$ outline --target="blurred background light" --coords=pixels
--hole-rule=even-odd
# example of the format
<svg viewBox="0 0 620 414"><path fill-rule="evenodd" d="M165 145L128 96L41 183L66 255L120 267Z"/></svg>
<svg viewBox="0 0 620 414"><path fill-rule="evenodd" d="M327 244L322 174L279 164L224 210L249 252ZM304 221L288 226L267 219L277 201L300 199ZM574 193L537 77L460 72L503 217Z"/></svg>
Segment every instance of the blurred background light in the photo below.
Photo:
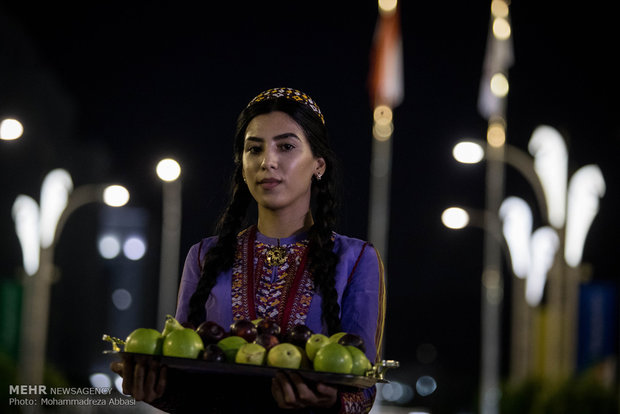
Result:
<svg viewBox="0 0 620 414"><path fill-rule="evenodd" d="M505 143L506 139L506 135L505 126L502 122L491 122L487 130L487 142L493 147L498 148L502 147Z"/></svg>
<svg viewBox="0 0 620 414"><path fill-rule="evenodd" d="M503 73L499 73L499 72L491 77L491 92L499 98L505 97L508 93L509 86L508 85L508 79Z"/></svg>
<svg viewBox="0 0 620 414"><path fill-rule="evenodd" d="M500 40L505 40L509 38L511 34L511 30L510 23L504 18L499 17L494 19L493 25L492 27L493 33L496 38Z"/></svg>
<svg viewBox="0 0 620 414"><path fill-rule="evenodd" d="M10 118L6 118L0 122L0 139L5 140L14 140L20 138L23 134L24 129L22 124L18 120Z"/></svg>
<svg viewBox="0 0 620 414"><path fill-rule="evenodd" d="M594 219L599 210L599 199L605 194L606 188L605 182L601 171L599 167L595 165L587 165L576 171L570 181L568 189L568 206L566 223L565 246L564 256L567 264L572 267L576 267L581 263L583 251L587 234Z"/></svg>
<svg viewBox="0 0 620 414"><path fill-rule="evenodd" d="M527 276L530 265L530 242L533 225L533 219L531 210L528 204L521 198L512 196L505 199L502 203L499 210L499 216L502 222L502 227L503 233L510 255L513 272L518 277L523 279Z"/></svg>
<svg viewBox="0 0 620 414"><path fill-rule="evenodd" d="M373 118L376 123L383 124L389 124L393 119L393 113L390 107L386 105L378 105L375 109L373 113Z"/></svg>
<svg viewBox="0 0 620 414"><path fill-rule="evenodd" d="M122 382L123 384L123 379L121 376L117 375L116 374L114 381L114 385L118 392L125 395L127 395L123 393Z"/></svg>
<svg viewBox="0 0 620 414"><path fill-rule="evenodd" d="M478 163L483 159L485 154L482 146L474 142L468 141L463 141L455 145L453 149L453 157L459 162L469 164Z"/></svg>
<svg viewBox="0 0 620 414"><path fill-rule="evenodd" d="M437 388L437 383L435 379L430 376L421 376L416 382L416 390L419 395L423 396L427 396L432 394Z"/></svg>
<svg viewBox="0 0 620 414"><path fill-rule="evenodd" d="M181 168L178 162L171 158L167 158L161 160L156 167L156 172L159 178L164 181L169 182L176 180L180 176Z"/></svg>
<svg viewBox="0 0 620 414"><path fill-rule="evenodd" d="M402 383L398 381L391 381L388 383L382 384L379 393L378 397L382 400L392 403L401 404L407 404L412 400L414 396L414 392L412 387L405 383Z"/></svg>
<svg viewBox="0 0 620 414"><path fill-rule="evenodd" d="M146 251L146 245L145 241L141 238L136 236L132 236L125 241L123 245L123 252L128 259L136 261L142 258Z"/></svg>
<svg viewBox="0 0 620 414"><path fill-rule="evenodd" d="M469 222L469 215L465 209L458 207L451 207L443 211L441 218L442 222L445 226L451 229L461 229L467 226Z"/></svg>
<svg viewBox="0 0 620 414"><path fill-rule="evenodd" d="M547 275L553 264L556 253L559 247L560 241L556 232L552 227L546 226L538 229L532 234L531 243L531 263L526 282L526 290L525 294L527 303L531 306L535 306L539 305L542 299L547 278Z"/></svg>
<svg viewBox="0 0 620 414"><path fill-rule="evenodd" d="M392 12L396 9L397 5L397 0L378 0L378 6L381 12Z"/></svg>
<svg viewBox="0 0 620 414"><path fill-rule="evenodd" d="M12 209L12 215L15 223L17 236L22 250L23 266L27 275L32 276L36 273L39 267L40 257L39 226L39 208L37 203L32 197L25 195L19 195L14 202Z"/></svg>
<svg viewBox="0 0 620 414"><path fill-rule="evenodd" d="M436 347L432 344L428 343L423 343L418 346L416 350L416 355L419 362L425 364L430 364L435 361L437 355L437 351Z"/></svg>
<svg viewBox="0 0 620 414"><path fill-rule="evenodd" d="M492 15L496 18L505 18L508 16L509 12L509 7L506 1L504 0L493 0L491 4L491 11Z"/></svg>
<svg viewBox="0 0 620 414"><path fill-rule="evenodd" d="M568 153L565 142L561 134L554 128L545 125L541 125L534 130L528 144L528 150L534 157L534 169L541 182L547 204L547 211L549 223L556 228L561 228L565 226L566 212L567 174L568 157Z"/></svg>
<svg viewBox="0 0 620 414"><path fill-rule="evenodd" d="M99 239L98 245L98 249L101 256L106 259L112 259L118 256L121 250L121 245L120 240L116 236L108 234L103 236Z"/></svg>
<svg viewBox="0 0 620 414"><path fill-rule="evenodd" d="M40 210L40 222L39 227L41 248L47 248L51 246L56 236L57 225L61 216L68 205L69 197L73 189L73 183L70 175L65 169L56 169L49 172L44 179L41 189Z"/></svg>
<svg viewBox="0 0 620 414"><path fill-rule="evenodd" d="M111 298L114 305L117 309L122 311L127 309L131 306L132 302L132 296L130 292L125 289L120 288L113 291Z"/></svg>
<svg viewBox="0 0 620 414"><path fill-rule="evenodd" d="M92 387L97 388L110 388L112 384L109 376L103 373L94 373L89 376L90 384L91 382Z"/></svg>
<svg viewBox="0 0 620 414"><path fill-rule="evenodd" d="M120 207L126 204L129 200L129 191L125 187L118 185L111 185L106 188L103 195L104 201L108 206L116 207Z"/></svg>

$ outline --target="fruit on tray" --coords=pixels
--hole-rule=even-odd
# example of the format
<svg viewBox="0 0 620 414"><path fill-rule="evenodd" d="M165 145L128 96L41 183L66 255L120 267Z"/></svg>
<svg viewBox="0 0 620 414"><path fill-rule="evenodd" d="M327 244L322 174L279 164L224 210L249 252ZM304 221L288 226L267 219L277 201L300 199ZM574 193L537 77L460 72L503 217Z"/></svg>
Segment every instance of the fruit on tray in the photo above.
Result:
<svg viewBox="0 0 620 414"><path fill-rule="evenodd" d="M356 347L347 345L345 347L349 352L352 358L352 365L351 374L363 376L368 370L372 369L372 365L366 356L363 351Z"/></svg>
<svg viewBox="0 0 620 414"><path fill-rule="evenodd" d="M259 365L263 365L267 351L264 347L258 344L254 343L247 343L240 346L238 350L235 357L235 362L242 364Z"/></svg>
<svg viewBox="0 0 620 414"><path fill-rule="evenodd" d="M305 348L308 358L312 361L314 358L318 350L322 347L330 343L331 343L327 336L319 333L315 333L308 339L306 343Z"/></svg>
<svg viewBox="0 0 620 414"><path fill-rule="evenodd" d="M214 321L205 321L195 329L186 324L182 324L169 314L161 332L147 328L138 328L131 333L125 341L104 335L104 339L113 343L115 350L120 350L118 344L124 344L124 352L138 353L186 358L200 359L211 362L232 363L292 369L312 369L316 371L363 376L374 368L364 352L364 341L360 336L353 333L339 332L329 336L322 333L314 333L306 325L297 325L285 334L276 321L268 318L258 319L252 321L243 319L233 322L228 331Z"/></svg>
<svg viewBox="0 0 620 414"><path fill-rule="evenodd" d="M353 366L353 360L350 353L345 346L333 342L320 348L315 355L313 362L314 371L330 372L334 373L347 374L351 373Z"/></svg>
<svg viewBox="0 0 620 414"><path fill-rule="evenodd" d="M204 345L202 340L195 330L188 328L184 328L180 329L176 329L164 337L162 349L162 355L167 356L186 358L197 358L204 349Z"/></svg>
<svg viewBox="0 0 620 414"><path fill-rule="evenodd" d="M302 354L299 348L291 343L280 343L272 348L267 355L267 366L282 368L299 369L302 361Z"/></svg>
<svg viewBox="0 0 620 414"><path fill-rule="evenodd" d="M236 354L241 346L248 343L245 339L239 336L227 336L218 342L217 344L224 352L226 356L226 361L231 362L235 361Z"/></svg>
<svg viewBox="0 0 620 414"><path fill-rule="evenodd" d="M221 326L215 322L211 321L205 321L199 325L196 331L202 339L205 346L209 344L215 344L228 335L227 334L226 330Z"/></svg>
<svg viewBox="0 0 620 414"><path fill-rule="evenodd" d="M171 315L167 315L166 320L164 324L164 328L161 334L165 337L173 331L178 330L186 328L180 323Z"/></svg>
<svg viewBox="0 0 620 414"><path fill-rule="evenodd" d="M155 355L161 354L162 350L163 335L156 330L148 328L138 328L129 334L125 342L124 348L125 352L148 354Z"/></svg>

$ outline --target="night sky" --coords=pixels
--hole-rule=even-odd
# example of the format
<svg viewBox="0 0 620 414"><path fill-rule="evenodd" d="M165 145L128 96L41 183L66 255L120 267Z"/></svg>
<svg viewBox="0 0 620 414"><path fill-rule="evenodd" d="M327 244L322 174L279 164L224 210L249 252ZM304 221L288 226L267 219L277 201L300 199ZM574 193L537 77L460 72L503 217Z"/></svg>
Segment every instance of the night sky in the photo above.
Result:
<svg viewBox="0 0 620 414"><path fill-rule="evenodd" d="M143 324L153 324L160 242L161 184L153 171L158 160L170 155L182 164L183 195L182 260L190 246L211 233L227 194L228 175L232 166L232 136L237 113L261 90L284 85L300 89L314 97L325 115L332 142L342 161L345 203L337 232L366 239L372 116L367 86L370 48L378 11L375 1L335 2L317 0L235 3L198 5L194 2L86 2L72 6L55 3L16 2L0 4L0 117L15 116L25 124L25 135L16 142L0 142L0 170L3 184L0 199L0 277L15 279L22 257L11 217L11 204L21 192L38 198L41 181L47 172L60 166L70 172L76 185L117 181L130 189L131 205L147 213L149 246L142 270L145 274ZM413 384L420 375L434 375L440 387L433 397L413 399L415 405L433 404L441 412L471 411L476 404L479 357L480 277L482 266L482 231L474 228L455 232L444 228L439 218L443 209L453 204L484 208L484 165L460 165L451 156L451 147L463 137L484 138L486 123L476 108L490 12L488 2L403 2L401 10L405 77L405 101L394 110L393 165L388 267L388 306L385 356L402 362L392 377ZM608 188L585 245L583 261L593 265L593 278L617 282L618 184L620 177L617 165L620 136L616 53L618 37L610 12L580 3L555 1L542 4L516 2L511 9L516 64L509 71L510 89L507 110L507 141L525 151L533 129L544 123L561 131L569 149L569 176L582 165L599 164ZM74 213L59 242L56 263L63 272L53 289L48 356L74 381L85 381L89 355L101 352L98 309L111 304L96 288L110 270L95 249L101 206L89 205ZM506 195L522 196L534 210L536 226L541 224L533 193L519 173L506 169ZM68 364L63 341L85 350L80 363ZM432 344L438 355L430 364L419 361L416 351L424 344Z"/></svg>

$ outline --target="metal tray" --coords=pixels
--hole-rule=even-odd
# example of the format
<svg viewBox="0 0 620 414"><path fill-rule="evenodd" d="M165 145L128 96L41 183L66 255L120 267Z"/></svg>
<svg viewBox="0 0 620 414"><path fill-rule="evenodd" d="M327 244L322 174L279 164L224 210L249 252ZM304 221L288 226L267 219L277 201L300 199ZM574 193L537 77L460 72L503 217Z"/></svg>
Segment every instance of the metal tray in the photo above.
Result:
<svg viewBox="0 0 620 414"><path fill-rule="evenodd" d="M378 382L385 383L389 382L382 377L386 369L399 366L397 361L383 361L379 364L366 376L320 372L304 369L287 369L264 366L258 366L243 364L219 362L212 362L196 359L148 355L109 350L104 352L116 360L134 356L140 356L147 359L154 359L170 368L183 372L208 375L215 375L220 374L246 376L273 377L278 371L295 372L306 380L338 386L354 387L363 389L371 387Z"/></svg>

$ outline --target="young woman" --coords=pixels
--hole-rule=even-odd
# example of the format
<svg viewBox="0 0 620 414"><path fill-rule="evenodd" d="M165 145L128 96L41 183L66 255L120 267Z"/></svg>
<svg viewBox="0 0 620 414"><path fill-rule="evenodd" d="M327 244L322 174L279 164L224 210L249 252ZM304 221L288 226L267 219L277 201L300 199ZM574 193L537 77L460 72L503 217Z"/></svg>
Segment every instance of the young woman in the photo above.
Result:
<svg viewBox="0 0 620 414"><path fill-rule="evenodd" d="M203 240L190 249L185 264L180 287L176 319L197 326L204 320L211 320L225 327L239 319L273 318L285 333L297 324L305 324L313 331L329 335L341 331L358 334L364 341L367 355L372 362L380 358L385 305L382 263L375 249L367 242L333 233L337 214L336 159L329 145L324 118L317 104L305 93L289 88L275 88L263 92L250 101L238 118L234 144L235 167L230 200L218 224L217 235ZM376 388L355 392L344 392L325 384L308 384L300 376L278 373L271 382L269 399L281 409L304 409L308 412L369 412L374 400ZM166 384L171 382L164 369L127 365L123 370L125 391L146 402L165 400ZM247 226L248 211L254 204L257 208L257 223Z"/></svg>

